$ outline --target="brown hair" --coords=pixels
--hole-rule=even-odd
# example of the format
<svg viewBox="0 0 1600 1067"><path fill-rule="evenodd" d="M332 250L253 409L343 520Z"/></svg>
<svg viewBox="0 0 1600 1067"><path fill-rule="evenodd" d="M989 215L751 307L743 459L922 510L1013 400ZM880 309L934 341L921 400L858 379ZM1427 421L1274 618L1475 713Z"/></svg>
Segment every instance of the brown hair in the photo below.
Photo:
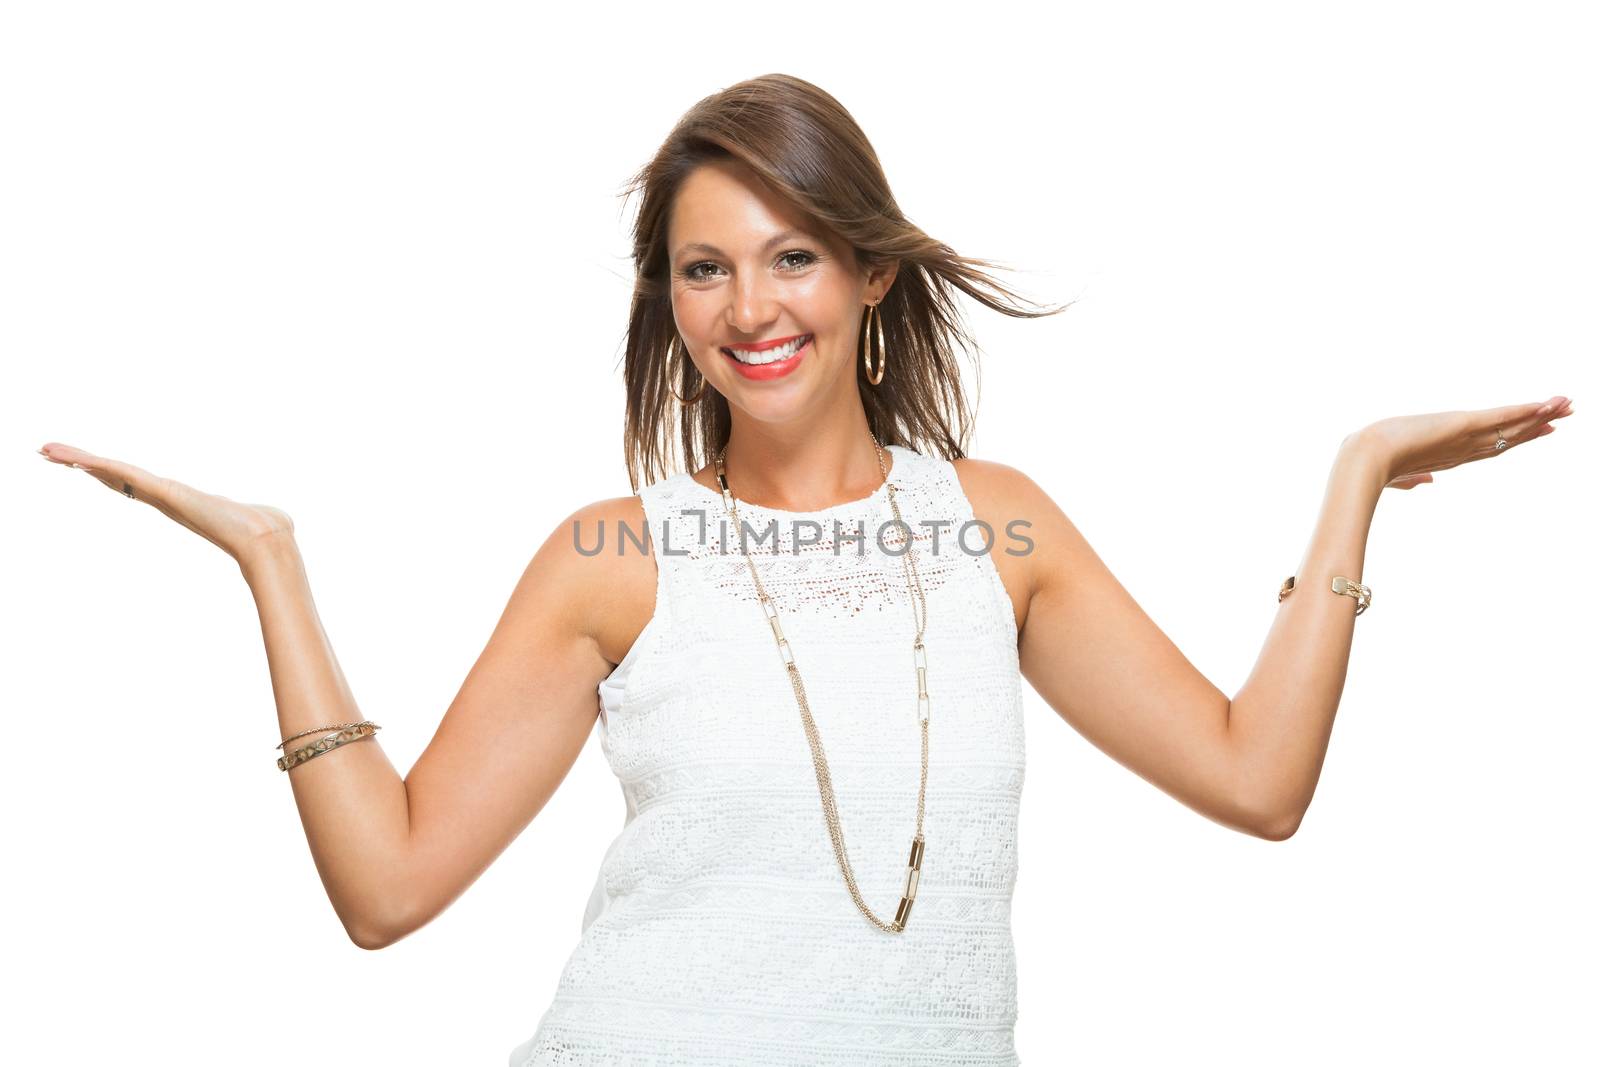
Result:
<svg viewBox="0 0 1600 1067"><path fill-rule="evenodd" d="M624 355L626 395L624 452L633 491L667 474L674 414L686 469L693 471L726 443L732 426L727 401L703 380L683 349L672 314L667 229L673 199L687 175L704 162L731 158L743 163L817 225L853 247L858 269L899 260L898 274L877 310L891 367L878 386L870 384L858 353L858 386L870 429L884 445L899 444L952 459L964 457L972 421L953 351L957 345L970 357L981 351L964 326L955 289L1008 316L1033 318L1057 313L1068 305L1041 309L983 272L1000 265L959 255L912 224L897 206L875 151L851 115L828 93L801 78L773 73L747 80L704 98L685 113L653 157L625 186L622 197L643 193L633 228L634 291ZM682 407L668 387L687 398L703 387L701 401Z"/></svg>

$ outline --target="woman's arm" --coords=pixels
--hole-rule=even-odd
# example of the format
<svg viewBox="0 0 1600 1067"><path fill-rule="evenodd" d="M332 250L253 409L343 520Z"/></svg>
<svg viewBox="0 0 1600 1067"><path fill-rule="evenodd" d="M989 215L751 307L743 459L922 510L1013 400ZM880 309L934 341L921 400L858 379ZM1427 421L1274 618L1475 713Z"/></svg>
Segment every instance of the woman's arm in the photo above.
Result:
<svg viewBox="0 0 1600 1067"><path fill-rule="evenodd" d="M1334 594L1329 586L1337 575L1361 582L1367 538L1380 495L1388 480L1381 457L1361 434L1353 434L1341 446L1329 475L1319 517L1306 553L1296 570L1294 591L1281 601L1254 669L1231 701L1225 725L1241 787L1254 809L1267 814L1266 837L1279 841L1293 835L1310 803L1323 763L1347 674L1358 604L1351 597Z"/></svg>
<svg viewBox="0 0 1600 1067"><path fill-rule="evenodd" d="M1228 731L1229 700L1184 655L1129 594L1067 516L1040 487L1020 471L1003 464L967 459L956 464L976 517L1009 534L1015 519L1032 544L1023 551L1006 537L996 536L991 555L1012 598L1019 625L1018 650L1022 675L1065 721L1104 753L1186 805L1232 829L1268 838L1276 832L1273 816L1258 797L1246 793Z"/></svg>
<svg viewBox="0 0 1600 1067"><path fill-rule="evenodd" d="M333 907L356 945L382 949L432 920L473 883L540 811L570 770L593 728L597 710L596 686L611 668L592 634L593 612L609 604L620 581L606 567L642 566L610 554L585 556L575 551L571 523L582 522L587 544L600 517L626 518L629 509L642 512L635 498L622 498L585 508L561 524L537 552L518 584L496 629L428 746L403 781L372 736L342 746L287 771L313 857ZM265 540L240 561L258 608L283 737L328 723L355 722L362 718L316 613L303 562L291 537Z"/></svg>
<svg viewBox="0 0 1600 1067"><path fill-rule="evenodd" d="M1318 522L1296 577L1295 591L1281 602L1255 669L1232 701L1199 672L1135 602L1059 507L1020 470L969 459L957 465L976 513L1000 531L1014 518L1026 519L1034 548L1021 558L995 560L1025 606L1018 638L1022 673L1052 708L1101 750L1188 806L1234 829L1278 841L1295 833L1316 787L1346 675L1358 604L1328 588L1335 574L1361 581L1366 541L1378 498L1386 486L1407 489L1432 479L1430 472L1494 456L1554 430L1551 420L1571 415L1571 405L1558 396L1548 402L1382 419L1345 439L1332 468Z"/></svg>
<svg viewBox="0 0 1600 1067"><path fill-rule="evenodd" d="M409 803L405 784L373 734L290 768L287 773L314 861L335 911L353 941L363 947L380 947L395 924L393 897L403 881L409 841ZM329 724L356 722L363 718L316 612L303 560L291 533L264 539L238 560L257 607L278 714L279 736L285 738ZM317 739L319 732L285 744L285 753Z"/></svg>
<svg viewBox="0 0 1600 1067"><path fill-rule="evenodd" d="M430 743L403 781L373 736L343 744L286 771L313 856L336 913L354 942L366 948L384 947L427 922L464 891L537 814L567 774L591 731L598 709L596 687L612 665L600 652L600 634L611 649L631 638L639 604L653 601L656 563L647 552L585 554L577 550L573 523L582 524L585 544L593 543L597 523L643 525L643 506L636 496L601 501L569 516L541 545L513 592L498 625ZM39 450L48 461L86 472L120 495L145 503L227 552L238 564L257 603L282 737L363 718L318 617L290 517L274 507L241 503L66 444L51 443ZM287 743L287 751L312 743L321 732Z"/></svg>

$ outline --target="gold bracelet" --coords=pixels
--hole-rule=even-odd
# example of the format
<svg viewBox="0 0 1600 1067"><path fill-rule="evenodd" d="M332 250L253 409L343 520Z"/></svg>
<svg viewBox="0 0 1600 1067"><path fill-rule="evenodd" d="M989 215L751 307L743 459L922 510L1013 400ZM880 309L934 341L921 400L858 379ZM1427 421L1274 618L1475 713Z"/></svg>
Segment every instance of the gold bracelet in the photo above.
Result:
<svg viewBox="0 0 1600 1067"><path fill-rule="evenodd" d="M1331 583L1331 590L1336 594L1352 597L1358 601L1356 616L1362 614L1371 604L1372 592L1369 586L1343 576L1335 576ZM1291 575L1281 584L1277 599L1280 602L1292 592L1295 586L1295 577Z"/></svg>
<svg viewBox="0 0 1600 1067"><path fill-rule="evenodd" d="M375 724L365 722L326 736L277 760L278 769L286 772L293 767L350 742L373 734L380 727Z"/></svg>
<svg viewBox="0 0 1600 1067"><path fill-rule="evenodd" d="M278 743L275 747L281 748L290 741L315 733L323 731L335 731L370 723L370 719L355 723L346 723L323 726L303 731L289 737Z"/></svg>

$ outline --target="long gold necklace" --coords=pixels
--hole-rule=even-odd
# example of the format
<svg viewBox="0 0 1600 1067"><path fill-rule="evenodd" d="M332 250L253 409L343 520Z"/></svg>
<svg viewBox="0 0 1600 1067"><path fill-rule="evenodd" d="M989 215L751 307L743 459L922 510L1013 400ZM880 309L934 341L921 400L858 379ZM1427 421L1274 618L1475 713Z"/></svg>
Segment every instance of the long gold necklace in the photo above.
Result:
<svg viewBox="0 0 1600 1067"><path fill-rule="evenodd" d="M806 735L810 745L824 814L838 864L854 903L870 922L886 932L897 933L904 931L916 894L924 852L923 824L928 763L928 734L930 703L926 685L926 651L923 641L927 616L926 601L911 549L913 540L911 529L902 519L896 498L896 486L890 481L881 445L870 431L897 525L906 531L907 547L902 556L914 610L920 605L920 617L913 647L918 689L918 713L921 737L921 779L918 793L916 831L911 847L903 893L893 922L885 921L872 912L863 899L847 856L830 775L817 726L812 716L792 648L782 632L774 600L767 594L751 556L745 550L737 506L727 484L724 463L726 445L715 455L716 472L724 503L732 518L741 553L746 561L798 702Z"/></svg>

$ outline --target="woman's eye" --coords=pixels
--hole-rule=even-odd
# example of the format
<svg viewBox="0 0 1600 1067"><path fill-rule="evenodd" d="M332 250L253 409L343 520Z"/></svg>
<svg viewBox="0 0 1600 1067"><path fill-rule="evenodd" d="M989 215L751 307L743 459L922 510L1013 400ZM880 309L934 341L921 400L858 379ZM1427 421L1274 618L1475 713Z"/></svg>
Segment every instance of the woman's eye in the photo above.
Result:
<svg viewBox="0 0 1600 1067"><path fill-rule="evenodd" d="M708 280L708 275L701 273L701 268L709 268L716 269L716 265L708 262L704 262L694 264L683 270L681 273L683 277L692 282L699 282Z"/></svg>
<svg viewBox="0 0 1600 1067"><path fill-rule="evenodd" d="M779 257L777 262L780 269L790 272L796 272L807 268L817 260L816 254L803 250L790 250ZM710 282L721 269L715 262L703 261L689 266L679 272L684 279L692 283Z"/></svg>

